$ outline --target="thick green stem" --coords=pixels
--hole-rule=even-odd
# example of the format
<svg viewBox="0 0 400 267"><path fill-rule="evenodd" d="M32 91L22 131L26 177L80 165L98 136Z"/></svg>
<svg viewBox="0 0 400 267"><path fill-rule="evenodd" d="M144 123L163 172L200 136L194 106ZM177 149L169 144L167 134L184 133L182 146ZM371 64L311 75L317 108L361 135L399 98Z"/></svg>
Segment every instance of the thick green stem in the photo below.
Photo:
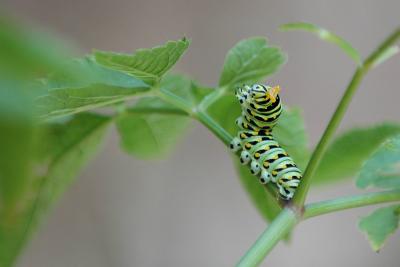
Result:
<svg viewBox="0 0 400 267"><path fill-rule="evenodd" d="M400 190L391 190L389 191L377 192L345 197L313 203L306 205L304 210L303 219L307 219L313 217L337 211L360 207L371 205L379 204L389 202L400 201Z"/></svg>
<svg viewBox="0 0 400 267"><path fill-rule="evenodd" d="M248 251L241 259L237 265L237 267L249 267L258 266L262 262L265 257L281 239L283 236L287 235L297 222L297 217L295 212L289 208L285 208L275 219L265 231L261 235Z"/></svg>

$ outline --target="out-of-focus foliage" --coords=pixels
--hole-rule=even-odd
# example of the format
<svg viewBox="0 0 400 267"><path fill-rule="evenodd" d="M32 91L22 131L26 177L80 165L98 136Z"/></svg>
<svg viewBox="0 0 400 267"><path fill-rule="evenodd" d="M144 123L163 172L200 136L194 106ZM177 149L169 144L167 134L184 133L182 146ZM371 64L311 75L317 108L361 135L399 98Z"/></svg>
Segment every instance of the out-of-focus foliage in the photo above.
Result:
<svg viewBox="0 0 400 267"><path fill-rule="evenodd" d="M382 247L389 236L395 232L398 227L399 222L400 218L400 205L395 205L387 207L381 208L376 210L368 216L362 218L359 223L359 227L361 231L365 233L373 250L378 252Z"/></svg>
<svg viewBox="0 0 400 267"><path fill-rule="evenodd" d="M159 84L163 74L173 66L190 44L186 39L168 42L165 46L139 51L132 55L125 55L100 52L82 59L67 59L67 53L50 38L43 38L43 34L27 31L4 19L0 19L0 129L1 133L0 144L1 148L0 155L0 266L11 266L45 212L60 196L81 170L99 149L110 123L116 118L124 143L140 142L136 144L148 144L138 153L142 156L166 152L180 135L188 121L187 114L179 110L174 114L136 114L139 109L152 109L164 112L168 109L174 111L178 109L158 99L143 98L125 112L108 116L84 112L100 107L115 105L119 108L121 103L160 87L179 96L195 105L207 93L209 89L199 88L191 81L179 76L168 78ZM158 145L157 149L150 145L149 136L155 137L150 140ZM150 132L142 134L147 125Z"/></svg>
<svg viewBox="0 0 400 267"><path fill-rule="evenodd" d="M400 135L396 135L382 143L370 157L365 162L362 167L357 179L357 186L361 188L365 188L369 186L375 186L373 187L396 189L400 188ZM359 227L366 235L370 243L373 250L379 251L388 237L395 232L398 227L400 216L400 205L394 205L387 207L378 209L371 214L365 217L360 220Z"/></svg>
<svg viewBox="0 0 400 267"><path fill-rule="evenodd" d="M364 164L361 170L357 179L357 186L361 188L365 188L371 186L382 188L400 188L400 135L396 135L385 142L374 152Z"/></svg>
<svg viewBox="0 0 400 267"><path fill-rule="evenodd" d="M182 135L189 124L189 118L183 114L175 112L173 106L156 97L141 98L131 109L128 109L118 115L116 122L119 133L121 137L121 147L130 154L141 158L145 158L163 157L175 144ZM183 94L189 94L191 85L191 81L181 76L174 75L166 77L160 84L160 87L179 94L180 90ZM139 112L146 108L146 112ZM153 108L156 112L151 112ZM159 113L160 109L164 112Z"/></svg>
<svg viewBox="0 0 400 267"><path fill-rule="evenodd" d="M353 178L359 171L365 160L387 139L395 135L400 133L400 124L390 123L386 123L370 127L362 128L355 128L341 134L330 144L319 165L315 174L315 178L313 182L316 184L327 184L327 183L340 181L346 178Z"/></svg>

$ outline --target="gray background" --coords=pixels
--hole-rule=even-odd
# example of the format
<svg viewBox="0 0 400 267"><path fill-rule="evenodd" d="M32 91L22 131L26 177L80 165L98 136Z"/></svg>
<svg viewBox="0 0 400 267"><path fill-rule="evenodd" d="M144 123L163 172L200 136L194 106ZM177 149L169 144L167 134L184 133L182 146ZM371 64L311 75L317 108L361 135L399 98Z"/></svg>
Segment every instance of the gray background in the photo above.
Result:
<svg viewBox="0 0 400 267"><path fill-rule="evenodd" d="M265 228L265 223L252 206L235 176L226 148L203 127L196 122L169 159L158 161L141 161L131 158L119 151L117 135L112 131L101 154L83 171L78 180L65 195L30 244L19 262L19 267L77 266L232 266ZM10 14L24 19L27 23L39 25L69 40L73 40L83 54L93 48L129 52L141 47L150 47L185 35L192 39L192 46L176 68L209 85L216 84L226 52L240 39L257 35L268 36L270 42L282 47L289 55L289 61L279 74L272 77L271 82L280 84L283 89L282 96L286 104L303 107L312 146L316 142L345 87L354 69L354 64L334 46L324 43L305 33L281 33L276 30L278 25L294 21L307 21L322 25L345 37L365 55L370 51L399 24L400 1L265 1L165 0L131 1L83 0L79 1L51 0L10 0L5 2ZM328 215L307 221L296 228L290 245L279 244L263 264L270 266L399 266L399 234L393 237L379 254L374 254L356 226L357 219L372 209L365 208ZM356 96L342 125L342 129L357 125L364 125L383 120L398 120L399 79L400 61L398 56L369 74ZM350 181L331 188L314 188L308 200L317 200L357 192Z"/></svg>

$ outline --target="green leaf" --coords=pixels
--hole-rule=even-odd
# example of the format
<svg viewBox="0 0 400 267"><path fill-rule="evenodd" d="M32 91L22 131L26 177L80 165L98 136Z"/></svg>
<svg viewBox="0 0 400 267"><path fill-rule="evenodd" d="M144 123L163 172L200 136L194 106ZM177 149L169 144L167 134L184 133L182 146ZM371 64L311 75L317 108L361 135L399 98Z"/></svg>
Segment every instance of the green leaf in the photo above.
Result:
<svg viewBox="0 0 400 267"><path fill-rule="evenodd" d="M385 142L372 154L362 167L356 182L357 186L361 188L365 188L369 186L373 186L383 188L400 188L400 135L396 135Z"/></svg>
<svg viewBox="0 0 400 267"><path fill-rule="evenodd" d="M215 89L204 87L182 75L173 74L175 75L166 75L162 80L160 85L161 91L166 91L170 94L174 95L174 97L179 99L179 100L192 108L194 108L203 98L205 96Z"/></svg>
<svg viewBox="0 0 400 267"><path fill-rule="evenodd" d="M236 156L233 160L240 179L241 183L245 190L248 194L252 202L263 218L268 222L272 221L279 213L283 209L278 205L277 196L273 195L269 192L266 189L253 174L251 174L248 166L243 166L239 161Z"/></svg>
<svg viewBox="0 0 400 267"><path fill-rule="evenodd" d="M21 199L17 210L8 216L0 215L0 266L10 267L37 225L44 213L70 184L79 171L98 150L108 124L109 118L98 115L82 113L78 115L66 123L62 124L53 124L43 133L42 140L46 140L42 143L43 147L38 157L39 165L35 168L41 172L37 178L31 182L28 193Z"/></svg>
<svg viewBox="0 0 400 267"><path fill-rule="evenodd" d="M121 147L128 153L132 155L143 159L164 157L175 145L180 138L184 133L189 124L189 119L185 113L180 112L173 106L156 97L147 97L139 100L134 106L118 116L116 123L121 139ZM192 82L182 76L172 75L164 78L159 86L168 91L185 101L193 105L196 100L192 92ZM138 110L143 112L138 113Z"/></svg>
<svg viewBox="0 0 400 267"><path fill-rule="evenodd" d="M294 160L300 169L304 170L308 161L309 155L310 153L308 147L308 136L306 132L303 118L302 114L302 110L298 108L290 108L285 107L279 120L276 126L273 131L274 136L280 144L289 154Z"/></svg>
<svg viewBox="0 0 400 267"><path fill-rule="evenodd" d="M319 165L316 171L313 183L319 184L337 181L355 176L359 171L363 163L379 146L383 142L388 138L400 133L400 125L392 123L386 123L369 127L352 129L340 135L330 144Z"/></svg>
<svg viewBox="0 0 400 267"><path fill-rule="evenodd" d="M27 190L30 181L32 168L31 163L31 159L35 153L37 137L36 130L36 122L34 116L34 110L31 96L15 82L5 82L0 79L0 130L1 134L0 143L0 212L11 213L18 207L18 202Z"/></svg>
<svg viewBox="0 0 400 267"><path fill-rule="evenodd" d="M350 43L333 33L332 33L325 29L315 25L308 23L298 22L300 23L291 23L280 26L280 30L285 31L297 30L301 30L313 33L317 35L321 39L328 42L332 43L336 45L340 48L351 58L359 65L363 64L362 63L361 57L356 49L352 47Z"/></svg>
<svg viewBox="0 0 400 267"><path fill-rule="evenodd" d="M80 73L80 77L66 75L62 74L54 74L48 82L49 90L36 99L36 104L39 110L41 117L46 119L73 114L105 106L125 100L129 99L141 93L148 91L150 87L142 81L129 75L113 70L102 67L89 58L81 60L77 60L72 63L72 67L76 70L76 73Z"/></svg>
<svg viewBox="0 0 400 267"><path fill-rule="evenodd" d="M286 58L279 48L269 46L265 38L259 37L252 38L243 40L234 46L227 54L219 83L219 87L226 86L231 87L239 84L255 82L260 80L276 72L285 62Z"/></svg>
<svg viewBox="0 0 400 267"><path fill-rule="evenodd" d="M109 52L99 51L95 51L94 54L97 62L109 68L125 72L130 74L144 81L149 84L154 84L175 64L188 48L190 43L186 38L176 41L168 41L165 45L152 48L153 49L139 49L133 54L126 54Z"/></svg>
<svg viewBox="0 0 400 267"><path fill-rule="evenodd" d="M373 250L377 252L381 249L388 237L395 232L398 227L400 216L399 218L400 209L400 205L395 205L387 207L381 208L376 210L371 214L361 219L359 223L359 227L361 231L365 233L368 239Z"/></svg>

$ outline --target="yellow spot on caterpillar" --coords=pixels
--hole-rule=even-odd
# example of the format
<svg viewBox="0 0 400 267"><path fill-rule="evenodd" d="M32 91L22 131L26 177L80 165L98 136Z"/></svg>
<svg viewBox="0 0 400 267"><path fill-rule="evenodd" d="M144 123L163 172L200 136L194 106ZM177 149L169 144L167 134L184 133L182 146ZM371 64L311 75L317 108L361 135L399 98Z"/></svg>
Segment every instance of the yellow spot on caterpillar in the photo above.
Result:
<svg viewBox="0 0 400 267"><path fill-rule="evenodd" d="M240 136L242 139L246 138L246 136L243 132Z"/></svg>
<svg viewBox="0 0 400 267"><path fill-rule="evenodd" d="M264 167L267 168L269 167L269 164L266 160L263 164Z"/></svg>
<svg viewBox="0 0 400 267"><path fill-rule="evenodd" d="M276 171L272 171L272 175L275 175L273 176L277 175L277 172Z"/></svg>
<svg viewBox="0 0 400 267"><path fill-rule="evenodd" d="M245 146L247 148L251 148L251 144L250 143L246 143Z"/></svg>
<svg viewBox="0 0 400 267"><path fill-rule="evenodd" d="M254 155L254 156L256 159L260 158L260 153L256 152Z"/></svg>

